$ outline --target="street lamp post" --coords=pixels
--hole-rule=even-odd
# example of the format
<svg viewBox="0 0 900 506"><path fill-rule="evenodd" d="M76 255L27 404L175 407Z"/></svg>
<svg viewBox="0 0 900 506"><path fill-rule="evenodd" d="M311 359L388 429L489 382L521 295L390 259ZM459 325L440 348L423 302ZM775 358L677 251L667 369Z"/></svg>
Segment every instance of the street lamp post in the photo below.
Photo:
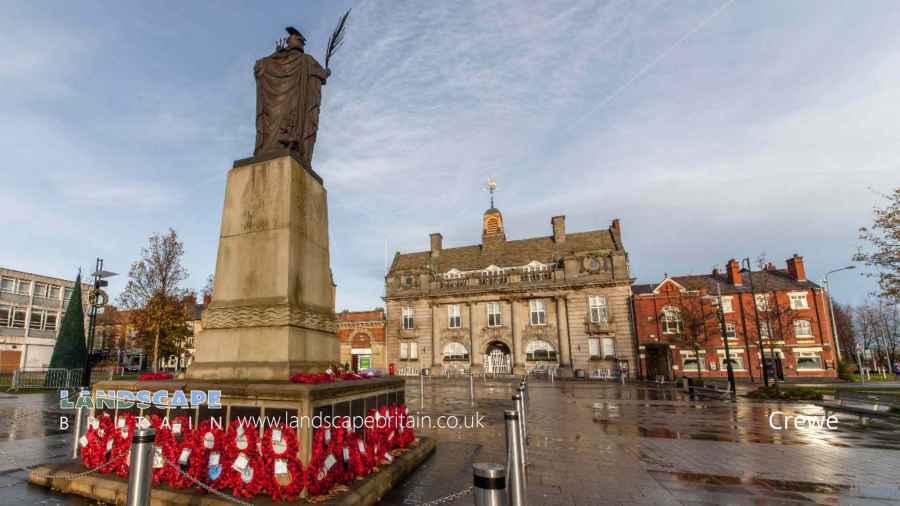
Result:
<svg viewBox="0 0 900 506"><path fill-rule="evenodd" d="M108 296L102 289L108 286L108 282L105 278L114 277L116 273L103 270L103 258L96 258L95 270L92 275L93 279L93 286L89 298L90 305L88 340L88 355L83 376L83 385L90 387L92 367L96 326L96 319L100 309L108 303Z"/></svg>
<svg viewBox="0 0 900 506"><path fill-rule="evenodd" d="M839 363L842 359L841 354L841 350L838 332L833 306L832 297L830 287L829 277L831 274L847 270L855 269L854 265L844 267L830 271L825 274L824 282L828 296L829 307L830 317L831 315L832 330L836 352L836 356Z"/></svg>
<svg viewBox="0 0 900 506"><path fill-rule="evenodd" d="M721 292L719 283L717 281L716 286L716 296L712 297L708 296L704 297L712 302L716 307L716 313L719 321L721 334L723 339L725 352L725 360L729 385L733 396L736 392L735 377L733 367L731 360L730 349L728 341L726 324L722 304Z"/></svg>

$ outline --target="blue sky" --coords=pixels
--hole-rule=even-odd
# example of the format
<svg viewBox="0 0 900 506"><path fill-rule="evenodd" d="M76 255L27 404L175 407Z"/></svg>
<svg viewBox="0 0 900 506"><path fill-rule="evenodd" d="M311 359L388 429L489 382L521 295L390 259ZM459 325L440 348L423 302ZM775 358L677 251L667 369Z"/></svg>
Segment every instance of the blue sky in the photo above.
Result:
<svg viewBox="0 0 900 506"><path fill-rule="evenodd" d="M872 206L898 182L900 151L900 3L821 1L541 1L406 2L333 0L314 2L9 2L0 23L0 118L0 214L4 228L0 266L65 277L102 255L108 269L125 274L150 234L174 227L186 244L187 286L199 289L214 267L225 176L233 160L251 155L254 141L254 59L269 53L287 25L297 26L308 38L308 52L321 59L327 37L343 10L354 7L345 45L332 64L334 74L326 87L314 164L329 191L333 268L338 286L337 309L381 306L384 270L394 251L427 250L429 232L443 232L445 248L477 243L488 198L482 187L490 175L498 180L497 199L510 239L550 234L550 216L565 213L570 232L602 228L620 217L634 275L642 282L658 281L664 273L703 273L733 257L766 255L780 266L794 252L805 255L809 277L818 281L827 270L846 265L858 246L857 227L870 223ZM836 298L857 303L876 285L852 271L832 278ZM114 296L125 283L122 275L110 284Z"/></svg>

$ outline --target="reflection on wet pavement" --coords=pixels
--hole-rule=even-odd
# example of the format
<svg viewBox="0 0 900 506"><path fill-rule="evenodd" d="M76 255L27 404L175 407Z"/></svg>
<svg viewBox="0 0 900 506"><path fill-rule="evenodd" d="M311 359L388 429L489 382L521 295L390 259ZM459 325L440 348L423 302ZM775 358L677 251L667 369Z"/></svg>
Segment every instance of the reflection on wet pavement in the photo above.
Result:
<svg viewBox="0 0 900 506"><path fill-rule="evenodd" d="M597 382L560 382L532 381L529 408L529 500L531 505L556 504L754 504L900 504L900 452L900 427L894 422L838 414L837 430L804 429L774 430L769 425L769 416L777 410L787 415L824 416L824 410L812 404L695 399L675 389L638 384L621 385ZM515 381L476 381L476 408L471 407L467 379L430 379L425 381L423 414L469 416L476 412L485 417L483 429L418 428L418 433L438 439L437 454L382 500L383 505L418 504L443 497L470 486L472 462L505 462L505 433L502 411L510 408ZM68 440L58 428L58 397L52 393L0 397L0 449L13 449L18 455L49 459L66 452ZM0 466L0 501L55 504L86 504L78 499L61 496L24 484L5 489L3 485L23 479L24 473ZM414 413L420 406L418 377L407 384L407 404ZM472 505L471 495L446 504Z"/></svg>

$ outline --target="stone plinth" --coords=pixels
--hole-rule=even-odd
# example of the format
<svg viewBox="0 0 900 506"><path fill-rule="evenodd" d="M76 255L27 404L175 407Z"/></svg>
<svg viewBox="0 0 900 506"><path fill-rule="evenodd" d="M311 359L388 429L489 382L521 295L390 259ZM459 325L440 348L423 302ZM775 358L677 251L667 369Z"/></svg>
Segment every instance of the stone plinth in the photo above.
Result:
<svg viewBox="0 0 900 506"><path fill-rule="evenodd" d="M237 161L228 173L212 300L203 318L203 331L198 337L193 362L185 375L192 379L287 380L292 373L322 371L339 361L339 342L337 338L328 239L327 197L321 178L295 154L283 153Z"/></svg>

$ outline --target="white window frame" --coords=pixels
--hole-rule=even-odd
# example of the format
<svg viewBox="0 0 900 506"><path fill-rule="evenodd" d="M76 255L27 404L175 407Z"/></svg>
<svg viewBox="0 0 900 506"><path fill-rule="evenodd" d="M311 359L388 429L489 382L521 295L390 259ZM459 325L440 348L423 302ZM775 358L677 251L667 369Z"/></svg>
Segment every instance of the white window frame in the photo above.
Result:
<svg viewBox="0 0 900 506"><path fill-rule="evenodd" d="M734 312L733 297L729 296L721 296L722 304L722 313L730 313Z"/></svg>
<svg viewBox="0 0 900 506"><path fill-rule="evenodd" d="M12 306L4 304L0 306L0 327L7 327L10 325L12 318Z"/></svg>
<svg viewBox="0 0 900 506"><path fill-rule="evenodd" d="M400 347L399 360L408 360L410 355L410 341L400 341Z"/></svg>
<svg viewBox="0 0 900 506"><path fill-rule="evenodd" d="M599 295L590 295L588 298L589 309L591 322L597 324L606 324L609 320L609 314L608 301L607 297Z"/></svg>
<svg viewBox="0 0 900 506"><path fill-rule="evenodd" d="M732 367L734 371L746 371L744 356L745 355L741 352L730 351L730 357L733 362ZM724 371L727 370L725 351L721 349L718 353L719 363L720 370Z"/></svg>
<svg viewBox="0 0 900 506"><path fill-rule="evenodd" d="M410 341L409 344L409 359L412 360L418 360L418 343L415 341Z"/></svg>
<svg viewBox="0 0 900 506"><path fill-rule="evenodd" d="M769 298L768 294L755 294L755 301L756 307L758 311L767 312L769 309Z"/></svg>
<svg viewBox="0 0 900 506"><path fill-rule="evenodd" d="M48 285L48 298L53 299L59 300L60 296L62 292L62 287L58 285Z"/></svg>
<svg viewBox="0 0 900 506"><path fill-rule="evenodd" d="M794 333L795 337L800 338L805 338L814 337L812 330L812 324L810 320L801 318L793 321ZM798 325L801 325L805 327L806 333L801 334L798 330Z"/></svg>
<svg viewBox="0 0 900 506"><path fill-rule="evenodd" d="M442 357L443 361L452 362L464 362L470 360L470 355L464 344L455 341L451 341L444 346L442 350ZM457 351L461 349L464 354L461 354L452 352L448 353L448 348L455 348Z"/></svg>
<svg viewBox="0 0 900 506"><path fill-rule="evenodd" d="M71 298L74 292L74 288L72 288L64 287L63 292L63 298L64 302L68 302Z"/></svg>
<svg viewBox="0 0 900 506"><path fill-rule="evenodd" d="M705 353L700 353L698 358L698 353L691 351L681 351L682 366L682 370L686 372L692 371L697 372L697 364L692 362L698 362L701 370L706 370L707 366L705 358L706 357ZM693 363L688 363L689 360Z"/></svg>
<svg viewBox="0 0 900 506"><path fill-rule="evenodd" d="M807 351L801 352L795 351L796 370L801 371L818 371L823 370L823 360L820 352L811 351ZM800 362L802 358L815 358L818 362L818 367L801 367Z"/></svg>
<svg viewBox="0 0 900 506"><path fill-rule="evenodd" d="M772 333L771 330L771 326L769 322L765 320L760 320L758 328L760 337L765 339L769 339Z"/></svg>
<svg viewBox="0 0 900 506"><path fill-rule="evenodd" d="M601 346L599 337L589 337L588 340L589 356L594 357L601 358Z"/></svg>
<svg viewBox="0 0 900 506"><path fill-rule="evenodd" d="M410 306L403 306L401 311L402 319L402 328L405 330L412 330L415 328L414 315L414 309Z"/></svg>
<svg viewBox="0 0 900 506"><path fill-rule="evenodd" d="M546 308L543 299L529 299L530 319L529 321L532 326L541 326L546 325Z"/></svg>
<svg viewBox="0 0 900 506"><path fill-rule="evenodd" d="M11 313L10 322L10 327L15 328L20 328L24 329L28 325L27 316L27 312L26 308L13 306ZM21 312L22 316L21 320L16 320L16 313ZM21 323L18 326L17 323Z"/></svg>
<svg viewBox="0 0 900 506"><path fill-rule="evenodd" d="M790 305L791 310L808 309L809 307L807 293L805 292L789 292L788 294Z"/></svg>
<svg viewBox="0 0 900 506"><path fill-rule="evenodd" d="M545 340L537 339L529 342L526 346L526 361L557 361L557 352L552 345L552 344ZM535 357L535 351L546 352L544 357Z"/></svg>
<svg viewBox="0 0 900 506"><path fill-rule="evenodd" d="M498 302L488 302L487 305L488 327L502 327L502 313L501 304Z"/></svg>
<svg viewBox="0 0 900 506"><path fill-rule="evenodd" d="M16 278L9 277L3 276L5 277L0 278L0 291L7 293L15 293L16 282Z"/></svg>
<svg viewBox="0 0 900 506"><path fill-rule="evenodd" d="M46 298L48 293L49 284L43 282L39 282L35 281L33 284L32 292L34 296Z"/></svg>
<svg viewBox="0 0 900 506"><path fill-rule="evenodd" d="M605 360L615 360L616 356L616 343L614 337L600 337L600 349L601 357Z"/></svg>
<svg viewBox="0 0 900 506"><path fill-rule="evenodd" d="M737 327L735 322L725 322L726 332L725 337L729 339L737 339Z"/></svg>
<svg viewBox="0 0 900 506"><path fill-rule="evenodd" d="M673 306L665 306L662 311L661 321L662 327L662 333L668 335L683 333L683 321L680 308Z"/></svg>
<svg viewBox="0 0 900 506"><path fill-rule="evenodd" d="M16 279L16 289L15 293L19 295L31 295L31 287L32 283L30 280L22 279Z"/></svg>
<svg viewBox="0 0 900 506"><path fill-rule="evenodd" d="M44 326L46 311L39 309L32 308L30 314L28 318L28 328L31 330L42 330ZM38 318L37 324L35 327L34 320L35 316L39 317Z"/></svg>
<svg viewBox="0 0 900 506"><path fill-rule="evenodd" d="M447 304L448 328L453 329L457 329L461 328L461 313L459 304Z"/></svg>

